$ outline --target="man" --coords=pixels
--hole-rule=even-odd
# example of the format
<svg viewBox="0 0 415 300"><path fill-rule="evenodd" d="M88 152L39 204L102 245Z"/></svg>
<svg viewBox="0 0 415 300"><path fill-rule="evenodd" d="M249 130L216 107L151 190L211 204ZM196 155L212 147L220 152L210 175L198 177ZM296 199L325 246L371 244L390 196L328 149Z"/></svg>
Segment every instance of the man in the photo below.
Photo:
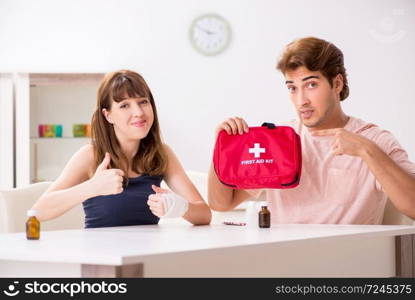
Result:
<svg viewBox="0 0 415 300"><path fill-rule="evenodd" d="M343 224L381 224L387 199L391 200L395 207L404 214L415 220L415 165L408 160L407 153L401 147L392 134L372 124L345 114L340 103L348 97L349 89L341 51L331 43L317 38L310 37L297 40L288 45L278 63L277 69L283 73L291 100L300 118L285 125L291 125L301 137L303 158L302 175L299 186L293 189L275 190L267 190L266 195L273 223L320 223ZM213 210L224 211L232 209L245 200L259 196L261 190L233 190L219 182L213 167L209 170L208 193L208 201ZM248 131L248 126L242 118L228 118L217 127L216 134L221 130L226 130L230 134L243 134Z"/></svg>

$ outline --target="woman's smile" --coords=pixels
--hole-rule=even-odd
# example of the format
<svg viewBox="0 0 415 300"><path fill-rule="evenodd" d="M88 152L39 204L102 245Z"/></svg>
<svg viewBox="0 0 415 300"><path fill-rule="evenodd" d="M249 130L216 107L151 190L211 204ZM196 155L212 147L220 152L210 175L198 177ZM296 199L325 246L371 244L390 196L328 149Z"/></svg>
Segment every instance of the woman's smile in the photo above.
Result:
<svg viewBox="0 0 415 300"><path fill-rule="evenodd" d="M143 128L147 125L147 121L145 120L138 120L140 121L136 121L130 124L133 126L139 128Z"/></svg>

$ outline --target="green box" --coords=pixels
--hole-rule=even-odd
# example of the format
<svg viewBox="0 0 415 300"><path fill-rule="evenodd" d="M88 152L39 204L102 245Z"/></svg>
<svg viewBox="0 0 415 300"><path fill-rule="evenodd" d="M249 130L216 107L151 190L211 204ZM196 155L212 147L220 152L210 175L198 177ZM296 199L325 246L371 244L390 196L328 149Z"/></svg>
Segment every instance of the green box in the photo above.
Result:
<svg viewBox="0 0 415 300"><path fill-rule="evenodd" d="M86 128L85 124L73 124L73 136L76 137L85 137L86 135Z"/></svg>

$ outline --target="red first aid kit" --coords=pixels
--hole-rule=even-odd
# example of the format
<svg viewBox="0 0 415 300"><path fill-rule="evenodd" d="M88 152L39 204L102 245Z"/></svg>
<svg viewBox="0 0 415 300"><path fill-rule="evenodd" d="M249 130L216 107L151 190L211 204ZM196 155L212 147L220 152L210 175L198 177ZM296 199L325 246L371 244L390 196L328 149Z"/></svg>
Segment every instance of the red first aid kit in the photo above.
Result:
<svg viewBox="0 0 415 300"><path fill-rule="evenodd" d="M288 126L276 126L271 123L265 123L260 127L250 127L249 132L242 135L229 135L226 131L222 130L219 134L216 141L213 160L216 173L220 181L224 184L232 188L239 189L257 189L261 188L284 189L293 188L297 186L300 180L302 163L301 142L300 138L293 128Z"/></svg>

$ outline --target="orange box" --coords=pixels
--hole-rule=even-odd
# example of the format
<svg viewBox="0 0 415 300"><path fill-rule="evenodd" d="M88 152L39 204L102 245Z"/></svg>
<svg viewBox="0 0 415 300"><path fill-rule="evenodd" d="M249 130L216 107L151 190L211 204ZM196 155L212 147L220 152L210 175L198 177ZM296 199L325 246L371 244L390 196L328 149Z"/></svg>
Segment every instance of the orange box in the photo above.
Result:
<svg viewBox="0 0 415 300"><path fill-rule="evenodd" d="M91 137L91 126L90 124L86 124L85 127L85 134L87 137Z"/></svg>
<svg viewBox="0 0 415 300"><path fill-rule="evenodd" d="M55 126L53 125L44 125L44 137L55 137Z"/></svg>

